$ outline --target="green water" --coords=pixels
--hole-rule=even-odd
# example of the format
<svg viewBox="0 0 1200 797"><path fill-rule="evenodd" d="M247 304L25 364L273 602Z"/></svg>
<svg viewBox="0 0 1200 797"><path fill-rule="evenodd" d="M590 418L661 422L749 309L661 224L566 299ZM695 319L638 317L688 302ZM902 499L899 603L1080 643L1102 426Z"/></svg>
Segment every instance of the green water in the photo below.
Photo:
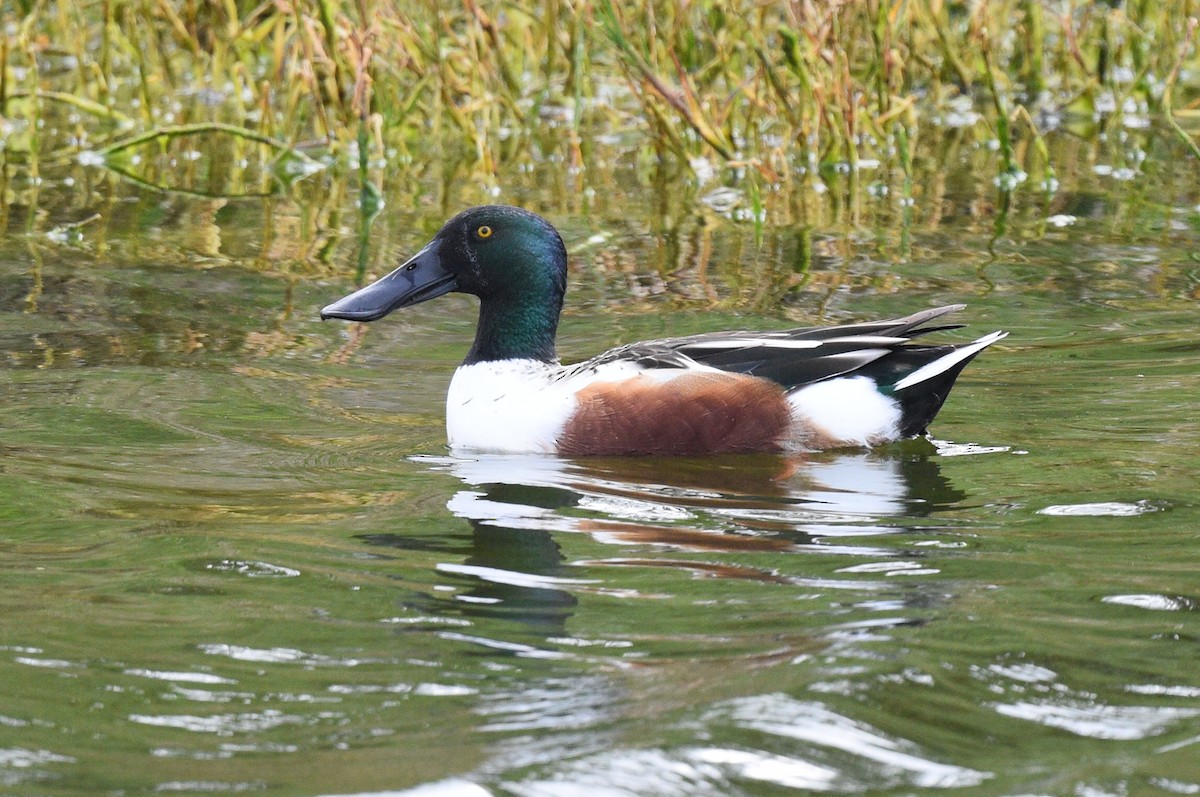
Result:
<svg viewBox="0 0 1200 797"><path fill-rule="evenodd" d="M968 146L923 164L913 207L870 193L773 204L762 232L726 217L713 187L615 152L585 176L548 168L502 175L503 200L539 209L560 226L572 252L572 283L559 353L574 360L627 340L716 329L862 320L966 301L958 341L1002 328L1012 335L971 364L932 430L935 437L870 451L686 461L562 461L551 458L451 458L444 448L442 398L452 370L473 337L472 301L450 296L367 327L317 321L317 309L354 286L357 263L378 275L416 249L451 212L488 199L461 164L383 182L384 211L364 220L336 178L319 176L273 199L231 202L149 191L90 166L45 169L37 186L9 166L0 250L0 791L17 795L192 793L499 795L773 795L789 793L1123 795L1200 793L1200 458L1197 230L1200 179L1185 155L1147 133L1148 165L1127 181L1093 169L1101 154L1066 136L1052 140L1064 187L1050 197L1025 192L1006 209Z"/></svg>

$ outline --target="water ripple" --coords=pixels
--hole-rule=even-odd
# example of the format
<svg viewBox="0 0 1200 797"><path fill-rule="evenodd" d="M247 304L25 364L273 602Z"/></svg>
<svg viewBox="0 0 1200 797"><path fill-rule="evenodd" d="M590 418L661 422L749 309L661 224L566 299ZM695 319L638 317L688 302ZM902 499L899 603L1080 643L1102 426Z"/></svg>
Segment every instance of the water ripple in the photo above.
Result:
<svg viewBox="0 0 1200 797"><path fill-rule="evenodd" d="M692 760L658 749L608 751L567 763L550 778L504 783L504 790L523 797L632 797L636 795L688 795L692 797L719 797L730 792L729 784L724 780L720 767L702 760Z"/></svg>
<svg viewBox="0 0 1200 797"><path fill-rule="evenodd" d="M480 729L491 732L526 731L545 729L565 730L590 727L612 720L616 715L620 697L613 682L601 676L584 676L575 678L555 678L509 693L490 696L476 708L476 712L488 720Z"/></svg>
<svg viewBox="0 0 1200 797"><path fill-rule="evenodd" d="M178 792L227 793L238 793L250 791L261 791L267 789L267 784L261 781L243 782L199 781L170 781L156 785L154 791L163 793Z"/></svg>
<svg viewBox="0 0 1200 797"><path fill-rule="evenodd" d="M840 568L835 572L842 573L881 573L886 576L907 575L930 575L940 573L939 569L924 567L919 562L903 561L890 561L886 562L872 562Z"/></svg>
<svg viewBox="0 0 1200 797"><path fill-rule="evenodd" d="M565 654L524 644L453 632L441 632L437 635L443 639L470 643L496 651L513 654L521 657L530 658L553 659L566 658Z"/></svg>
<svg viewBox="0 0 1200 797"><path fill-rule="evenodd" d="M1151 784L1164 790L1172 793L1186 795L1193 795L1200 794L1200 783L1192 783L1173 779L1158 777L1148 779Z"/></svg>
<svg viewBox="0 0 1200 797"><path fill-rule="evenodd" d="M301 575L300 571L292 568L260 561L250 561L223 559L204 565L207 570L218 572L230 572L251 577L295 577Z"/></svg>
<svg viewBox="0 0 1200 797"><path fill-rule="evenodd" d="M365 792L352 794L334 795L326 795L322 797L493 797L492 792L474 783L456 778L449 779L421 785L413 788L396 791Z"/></svg>
<svg viewBox="0 0 1200 797"><path fill-rule="evenodd" d="M1170 596L1155 594L1124 594L1101 597L1101 602L1155 611L1191 611L1197 609L1197 602L1193 599L1181 596Z"/></svg>
<svg viewBox="0 0 1200 797"><path fill-rule="evenodd" d="M201 733L211 733L221 735L262 731L290 724L304 724L307 720L303 717L285 714L276 710L266 710L262 712L254 712L208 716L188 715L155 715L131 714L128 718L131 722L157 727L171 728Z"/></svg>
<svg viewBox="0 0 1200 797"><path fill-rule="evenodd" d="M441 572L471 576L492 583L538 589L555 589L565 586L582 585L600 583L596 580L556 577L537 575L490 567L444 563L438 563L436 569Z"/></svg>
<svg viewBox="0 0 1200 797"><path fill-rule="evenodd" d="M1194 698L1200 698L1200 687L1178 685L1174 686L1155 684L1132 684L1125 687L1126 691L1139 694Z"/></svg>
<svg viewBox="0 0 1200 797"><path fill-rule="evenodd" d="M1051 505L1038 510L1036 514L1064 517L1068 516L1083 517L1130 517L1159 511L1163 508L1145 500L1132 503L1118 502L1104 502L1057 505Z"/></svg>
<svg viewBox="0 0 1200 797"><path fill-rule="evenodd" d="M40 658L24 656L18 656L13 659L16 663L37 667L56 669L66 669L84 666L78 663L61 659Z"/></svg>
<svg viewBox="0 0 1200 797"><path fill-rule="evenodd" d="M358 659L341 659L307 652L296 649L278 647L267 649L263 649L227 644L202 644L197 647L204 653L223 656L242 661L266 663L297 663L313 665L354 667L364 662Z"/></svg>
<svg viewBox="0 0 1200 797"><path fill-rule="evenodd" d="M995 711L1002 715L1068 731L1078 736L1110 740L1135 740L1162 734L1174 722L1200 715L1200 708L1113 705L1100 702L1092 693L1075 690L1061 682L1054 671L1031 662L1015 664L992 664L985 668L972 667L972 676L989 682L989 691L1002 695L1035 692L1042 696L1031 699L1026 698L989 704ZM1144 694L1157 694L1153 688L1130 686L1125 691Z"/></svg>
<svg viewBox="0 0 1200 797"><path fill-rule="evenodd" d="M235 684L235 680L207 673L197 672L182 672L160 671L141 669L125 669L125 674L168 681L213 684Z"/></svg>
<svg viewBox="0 0 1200 797"><path fill-rule="evenodd" d="M172 693L189 700L197 702L228 703L237 700L248 702L255 698L254 693L245 692L217 691L187 688L177 685L173 687Z"/></svg>
<svg viewBox="0 0 1200 797"><path fill-rule="evenodd" d="M40 780L53 775L40 767L49 764L74 764L78 760L71 756L63 755L46 750L32 750L24 748L0 748L0 786L14 786L25 781Z"/></svg>
<svg viewBox="0 0 1200 797"><path fill-rule="evenodd" d="M833 789L839 777L837 770L790 757L760 752L721 748L703 748L687 752L687 756L693 760L723 767L744 779L768 782L787 788L826 791Z"/></svg>
<svg viewBox="0 0 1200 797"><path fill-rule="evenodd" d="M46 750L30 750L22 748L0 748L0 767L7 767L21 769L30 768L38 765L50 763L75 763L75 759L69 756L60 755Z"/></svg>
<svg viewBox="0 0 1200 797"><path fill-rule="evenodd" d="M374 694L382 693L393 694L412 694L423 696L443 697L448 696L469 696L478 694L479 690L475 688L462 685L446 684L425 682L414 685L405 683L399 683L387 685L369 684L360 685L338 684L331 685L327 690L336 694L349 695Z"/></svg>
<svg viewBox="0 0 1200 797"><path fill-rule="evenodd" d="M1006 716L1036 722L1043 725L1068 731L1079 736L1112 740L1136 740L1163 733L1177 720L1200 716L1200 710L1174 707L1122 706L1106 705L1084 699L1053 701L1019 701L1012 703L992 704L996 711Z"/></svg>
<svg viewBox="0 0 1200 797"><path fill-rule="evenodd" d="M893 739L868 725L837 713L818 702L796 700L786 695L770 694L735 699L714 710L719 715L725 715L740 727L849 753L888 771L903 772L915 787L958 788L980 784L992 774L957 766L938 763L922 757L914 744L903 740Z"/></svg>

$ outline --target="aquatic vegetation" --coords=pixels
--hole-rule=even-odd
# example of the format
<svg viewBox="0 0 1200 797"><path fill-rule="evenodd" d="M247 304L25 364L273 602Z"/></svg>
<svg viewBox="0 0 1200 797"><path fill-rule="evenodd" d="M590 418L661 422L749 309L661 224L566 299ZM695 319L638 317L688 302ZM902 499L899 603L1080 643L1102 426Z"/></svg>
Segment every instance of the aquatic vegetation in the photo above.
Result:
<svg viewBox="0 0 1200 797"><path fill-rule="evenodd" d="M1162 198L1187 191L1177 155L1197 152L1200 57L1195 46L1200 0L1171 3L1007 0L970 4L937 0L717 4L556 0L538 5L472 0L454 6L398 0L179 3L159 0L94 0L82 3L30 2L0 11L0 222L63 246L103 239L118 217L102 211L93 194L76 213L40 215L37 188L47 178L118 194L134 187L215 203L288 193L303 209L296 220L282 218L264 204L257 268L299 262L310 272L353 260L361 277L375 259L368 235L384 201L421 203L434 193L444 215L466 204L525 201L532 186L551 190L563 215L589 217L598 197L618 197L635 187L615 176L634 163L638 186L659 198L655 233L669 233L685 213L700 213L710 223L748 224L760 245L771 226L873 230L885 259L908 261L920 234L957 212L969 214L994 243L1010 234L1010 218L1073 215L1069 194L1103 185L1147 209L1121 215L1134 235L1141 217L1170 213ZM768 305L785 284L812 279L813 237L804 232L791 270L761 298ZM678 267L679 242L667 239L656 267L665 272ZM600 246L594 256L604 270L616 267ZM357 244L353 255L338 250L344 240Z"/></svg>
<svg viewBox="0 0 1200 797"><path fill-rule="evenodd" d="M597 135L627 136L654 153L705 171L756 172L755 187L799 181L814 189L831 175L845 173L852 180L871 164L907 171L906 150L920 150L928 127L964 128L983 142L995 142L997 185L1010 190L1030 176L1043 187L1054 177L1041 136L1048 128L1070 123L1087 136L1159 123L1187 139L1194 115L1198 53L1194 45L1196 0L1168 3L1011 0L973 4L935 0L903 2L693 3L556 0L533 7L518 3L469 0L460 6L399 0L189 3L106 2L28 3L5 13L1 95L6 156L32 166L41 158L117 145L126 137L182 124L223 123L309 151L318 150L366 171L374 158L397 165L424 154L430 144L469 151L485 175L501 162L561 159L578 169L587 169L590 141ZM51 104L70 108L73 134L67 142L47 142L36 129Z"/></svg>

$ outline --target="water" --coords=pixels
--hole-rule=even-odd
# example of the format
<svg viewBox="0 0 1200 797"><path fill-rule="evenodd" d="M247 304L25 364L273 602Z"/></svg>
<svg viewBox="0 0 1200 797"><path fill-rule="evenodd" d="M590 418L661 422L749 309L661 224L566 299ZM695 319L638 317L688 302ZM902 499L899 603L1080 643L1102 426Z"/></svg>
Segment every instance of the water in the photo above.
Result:
<svg viewBox="0 0 1200 797"><path fill-rule="evenodd" d="M276 198L235 202L148 191L87 165L45 171L40 187L11 178L0 265L0 790L15 795L195 793L487 795L770 795L787 793L1140 795L1200 794L1200 563L1198 275L1195 172L1160 138L1138 179L1118 182L1090 167L1097 154L1066 138L1053 141L1064 187L1049 199L1022 194L1006 212L969 151L928 165L911 211L885 196L824 204L805 223L792 203L776 202L762 236L717 212L713 189L620 160L583 178L556 170L507 176L505 200L534 206L560 223L573 257L572 284L559 352L574 360L623 341L715 329L862 320L965 300L963 341L997 328L1012 334L970 366L933 428L934 437L873 450L677 461L449 457L444 447L443 390L474 333L472 301L450 296L367 327L317 321L317 308L352 288L356 263L378 275L412 251L453 211L482 200L461 164L388 181L382 215L361 225L351 193L334 178L318 178Z"/></svg>

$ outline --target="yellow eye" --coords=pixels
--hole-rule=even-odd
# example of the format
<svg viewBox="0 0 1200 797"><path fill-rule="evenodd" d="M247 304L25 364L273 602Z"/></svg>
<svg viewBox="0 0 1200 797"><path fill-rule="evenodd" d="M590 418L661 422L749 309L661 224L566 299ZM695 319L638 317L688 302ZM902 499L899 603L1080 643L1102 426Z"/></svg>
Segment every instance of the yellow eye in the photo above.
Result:
<svg viewBox="0 0 1200 797"><path fill-rule="evenodd" d="M478 227L475 234L481 239L486 239L492 236L493 230L489 225L483 225Z"/></svg>

